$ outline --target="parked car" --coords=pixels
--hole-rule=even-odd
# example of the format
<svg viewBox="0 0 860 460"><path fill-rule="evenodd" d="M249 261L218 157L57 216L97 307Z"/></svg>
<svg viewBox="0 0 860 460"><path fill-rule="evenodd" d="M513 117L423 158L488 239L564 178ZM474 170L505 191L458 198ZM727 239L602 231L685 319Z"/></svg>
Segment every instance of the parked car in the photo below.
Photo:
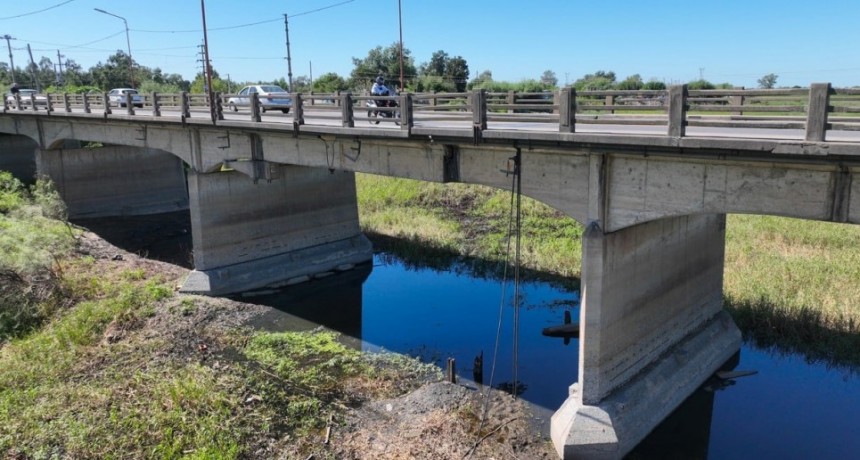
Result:
<svg viewBox="0 0 860 460"><path fill-rule="evenodd" d="M132 103L134 107L143 107L143 97L139 94L137 90L130 88L114 88L108 94L108 101L111 106L126 107L127 101L127 94L132 94Z"/></svg>
<svg viewBox="0 0 860 460"><path fill-rule="evenodd" d="M47 96L42 94L38 94L36 89L19 89L19 95L22 107L31 107L31 95L35 95L35 103L36 107L42 106L47 107ZM17 108L17 102L15 96L10 91L6 96L7 104L12 108Z"/></svg>
<svg viewBox="0 0 860 460"><path fill-rule="evenodd" d="M280 110L284 113L289 113L292 102L288 92L279 86L275 85L251 85L241 89L236 96L229 97L227 103L228 108L235 112L241 107L250 107L251 95L257 93L259 98L260 106L262 112L269 110Z"/></svg>

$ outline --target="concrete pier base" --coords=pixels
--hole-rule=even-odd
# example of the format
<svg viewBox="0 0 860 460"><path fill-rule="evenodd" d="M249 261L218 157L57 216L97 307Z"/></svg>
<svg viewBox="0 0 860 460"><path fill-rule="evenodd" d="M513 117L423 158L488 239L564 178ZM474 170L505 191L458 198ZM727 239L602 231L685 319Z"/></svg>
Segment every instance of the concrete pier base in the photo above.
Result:
<svg viewBox="0 0 860 460"><path fill-rule="evenodd" d="M551 419L551 436L560 456L565 459L618 459L627 454L724 363L734 355L739 347L739 332L727 312L721 312L650 366L633 380L595 405L584 404L578 383L571 385L569 397Z"/></svg>
<svg viewBox="0 0 860 460"><path fill-rule="evenodd" d="M188 195L183 162L177 157L161 150L122 146L108 146L100 148L84 149L79 148L42 150L36 150L36 162L39 175L50 177L67 207L70 218L90 218L94 217L143 215L177 211L188 209Z"/></svg>
<svg viewBox="0 0 860 460"><path fill-rule="evenodd" d="M181 292L211 295L221 295L270 287L282 286L348 269L355 265L372 260L372 245L359 228L354 173L348 172L330 173L327 169L291 166L281 168L278 180L253 182L249 177L235 171L206 174L189 172L189 186L195 270L191 273L181 288Z"/></svg>
<svg viewBox="0 0 860 460"><path fill-rule="evenodd" d="M596 223L589 225L583 239L583 253L580 349L578 382L572 385L569 397L551 419L551 437L561 458L622 458L741 347L741 335L729 315L722 310L722 282L725 236L725 214L674 217L650 222L605 234Z"/></svg>

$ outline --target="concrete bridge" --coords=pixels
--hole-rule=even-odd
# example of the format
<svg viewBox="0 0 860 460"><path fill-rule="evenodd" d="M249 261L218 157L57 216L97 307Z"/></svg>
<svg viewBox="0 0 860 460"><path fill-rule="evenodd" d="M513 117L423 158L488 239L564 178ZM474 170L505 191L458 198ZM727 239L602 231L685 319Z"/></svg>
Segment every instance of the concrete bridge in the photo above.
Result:
<svg viewBox="0 0 860 460"><path fill-rule="evenodd" d="M740 348L740 332L721 305L726 213L767 214L860 224L860 118L851 118L860 108L837 100L860 95L860 90L842 90L819 84L798 90L754 90L690 91L681 85L662 92L576 92L567 88L547 98L473 93L395 96L401 113L379 125L367 123L366 95L295 95L291 114L263 115L256 100L248 112L223 113L224 96L204 97L203 106L190 95L148 95L145 107L112 109L101 96L48 95L48 107L4 108L0 120L0 166L26 170L28 162L55 181L73 216L98 216L190 209L194 249L194 267L182 291L215 295L298 282L372 259L371 244L359 231L354 172L439 182L458 182L508 188L513 161L519 162L523 193L556 208L586 226L583 244L581 331L578 380L552 420L552 439L562 458L621 458ZM756 105L744 104L744 98L769 101ZM104 144L102 148L81 147L81 142Z"/></svg>

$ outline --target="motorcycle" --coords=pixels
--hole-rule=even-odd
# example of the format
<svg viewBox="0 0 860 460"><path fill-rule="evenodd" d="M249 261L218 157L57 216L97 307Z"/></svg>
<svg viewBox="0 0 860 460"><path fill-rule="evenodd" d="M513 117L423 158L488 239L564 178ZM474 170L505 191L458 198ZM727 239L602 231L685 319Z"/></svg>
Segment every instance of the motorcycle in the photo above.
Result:
<svg viewBox="0 0 860 460"><path fill-rule="evenodd" d="M367 116L370 123L378 125L384 118L393 119L394 123L399 126L400 124L400 110L377 110L380 108L395 108L399 106L395 100L381 99L370 99L366 101L366 106L368 109Z"/></svg>

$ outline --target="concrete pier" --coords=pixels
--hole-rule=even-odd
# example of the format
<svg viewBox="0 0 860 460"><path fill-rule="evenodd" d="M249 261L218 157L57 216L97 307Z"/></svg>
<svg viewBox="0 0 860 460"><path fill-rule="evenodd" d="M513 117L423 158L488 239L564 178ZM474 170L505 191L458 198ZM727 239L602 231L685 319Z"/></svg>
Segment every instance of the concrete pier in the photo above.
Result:
<svg viewBox="0 0 860 460"><path fill-rule="evenodd" d="M188 209L188 196L183 162L175 156L162 150L122 146L108 146L99 148L87 148L36 150L36 160L38 175L50 177L67 206L70 218L82 218L154 214Z"/></svg>
<svg viewBox="0 0 860 460"><path fill-rule="evenodd" d="M0 171L8 171L16 178L26 184L31 184L35 182L36 172L36 166L35 155L38 145L35 141L26 136L14 135L0 134Z"/></svg>
<svg viewBox="0 0 860 460"><path fill-rule="evenodd" d="M256 183L246 175L234 171L205 174L189 172L189 186L195 269L181 288L183 292L220 295L270 286L274 287L347 268L372 259L372 245L359 228L354 172L330 172L326 169L283 165L277 174L281 178L269 182L261 180Z"/></svg>
<svg viewBox="0 0 860 460"><path fill-rule="evenodd" d="M571 386L569 397L552 418L551 435L559 455L565 458L622 458L688 396L740 348L741 336L732 319L722 309L722 279L724 258L725 214L710 214L661 219L605 234L595 222L587 228L583 241L583 254L579 381Z"/></svg>

